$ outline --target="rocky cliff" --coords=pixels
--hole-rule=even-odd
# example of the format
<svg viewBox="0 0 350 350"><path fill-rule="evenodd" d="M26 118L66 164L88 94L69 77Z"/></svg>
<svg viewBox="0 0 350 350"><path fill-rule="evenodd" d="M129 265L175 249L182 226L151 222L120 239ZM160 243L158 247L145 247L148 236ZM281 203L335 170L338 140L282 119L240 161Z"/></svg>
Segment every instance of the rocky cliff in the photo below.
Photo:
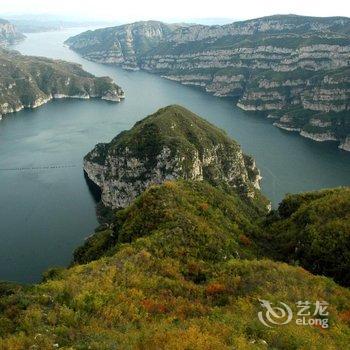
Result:
<svg viewBox="0 0 350 350"><path fill-rule="evenodd" d="M108 77L96 77L82 69L80 65L58 60L53 60L41 57L24 56L16 52L4 50L0 49L0 120L2 115L15 112L25 108L35 108L55 98L81 98L86 99L95 97L117 102L124 97L124 91Z"/></svg>
<svg viewBox="0 0 350 350"><path fill-rule="evenodd" d="M73 37L69 38L66 42L70 47L81 53L88 59L98 62L122 65L125 69L140 69L140 58L152 49L157 47L160 42L170 40L172 32L182 26L174 24L167 24L157 21L144 21L115 27L100 29L93 31L88 31Z"/></svg>
<svg viewBox="0 0 350 350"><path fill-rule="evenodd" d="M5 46L9 45L14 44L24 39L25 37L15 26L6 20L0 19L0 46Z"/></svg>
<svg viewBox="0 0 350 350"><path fill-rule="evenodd" d="M350 107L350 19L341 17L323 18L289 16L273 16L221 26L186 25L171 26L155 22L142 22L129 25L87 32L69 39L67 44L88 59L104 63L119 64L126 68L146 70L187 85L197 86L218 96L230 96L240 108L250 111L262 111L276 119L274 125L284 129L297 131L302 135L318 141L331 140L338 140L341 148L348 150L346 138L350 135L349 111Z"/></svg>
<svg viewBox="0 0 350 350"><path fill-rule="evenodd" d="M224 132L210 124L193 113L180 106L175 105L163 108L139 122L129 131L122 132L108 144L98 144L84 159L84 169L90 179L100 187L102 192L102 201L105 206L115 208L126 207L141 193L151 185L162 183L167 180L182 179L200 181L204 180L223 188L228 191L235 191L241 194L247 200L260 196L258 191L260 175L253 159L243 153L239 145L228 137Z"/></svg>

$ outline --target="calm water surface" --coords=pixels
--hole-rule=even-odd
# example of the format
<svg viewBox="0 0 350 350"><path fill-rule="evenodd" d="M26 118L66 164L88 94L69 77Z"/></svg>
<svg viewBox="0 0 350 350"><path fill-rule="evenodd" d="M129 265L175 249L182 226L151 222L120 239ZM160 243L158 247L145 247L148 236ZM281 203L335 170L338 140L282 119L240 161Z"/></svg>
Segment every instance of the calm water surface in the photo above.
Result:
<svg viewBox="0 0 350 350"><path fill-rule="evenodd" d="M97 225L94 200L85 182L82 169L82 158L96 143L108 141L122 130L130 128L136 121L166 105L178 103L201 115L211 122L224 129L241 144L245 152L254 155L263 176L262 190L276 205L287 192L297 192L341 185L350 185L350 153L339 151L335 144L320 144L277 129L266 119L246 113L234 107L231 101L214 97L193 88L183 86L144 72L127 72L115 67L88 62L63 46L63 40L84 30L80 28L59 32L28 34L26 40L15 48L24 54L38 55L78 62L87 70L99 76L108 75L124 88L127 98L123 103L115 104L97 100L84 101L74 100L55 101L33 111L22 111L4 118L0 124L0 280L31 282L39 280L42 272L50 266L65 265L70 262L73 250L90 234Z"/></svg>

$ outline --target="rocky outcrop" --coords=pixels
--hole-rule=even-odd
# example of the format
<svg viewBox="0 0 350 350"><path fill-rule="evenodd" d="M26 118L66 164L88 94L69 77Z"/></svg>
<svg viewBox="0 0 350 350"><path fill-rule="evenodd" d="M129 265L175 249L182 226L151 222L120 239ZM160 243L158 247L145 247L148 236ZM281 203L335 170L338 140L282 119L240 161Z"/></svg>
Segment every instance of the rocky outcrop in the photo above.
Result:
<svg viewBox="0 0 350 350"><path fill-rule="evenodd" d="M68 45L88 59L100 62L118 64L126 68L143 69L186 85L195 86L215 95L232 97L240 108L250 111L263 111L278 118L283 114L293 115L293 121L287 126L277 121L276 125L284 126L285 129L299 129L310 135L310 119L317 119L327 123L332 123L329 127L338 141L344 140L344 129L348 130L348 121L343 129L338 126L344 122L344 115L349 113L350 89L350 18L316 18L289 15L291 16L273 16L221 26L185 25L168 25L157 22L142 22L80 34L68 40ZM324 133L319 127L313 125L314 133Z"/></svg>
<svg viewBox="0 0 350 350"><path fill-rule="evenodd" d="M7 21L2 19L0 19L0 46L6 46L14 44L25 39L25 36L20 32L18 30L14 25Z"/></svg>
<svg viewBox="0 0 350 350"><path fill-rule="evenodd" d="M348 136L340 143L339 148L346 151L350 151L350 137Z"/></svg>
<svg viewBox="0 0 350 350"><path fill-rule="evenodd" d="M52 60L40 57L23 56L16 52L4 50L0 50L0 120L2 115L19 111L25 108L36 108L53 99L72 98L84 99L95 98L99 98L115 102L119 102L124 96L124 91L108 77L96 77L84 71L80 65L70 63L58 60Z"/></svg>
<svg viewBox="0 0 350 350"><path fill-rule="evenodd" d="M149 186L162 183L167 180L182 179L200 181L205 180L229 190L235 190L247 199L258 196L259 182L261 177L253 159L243 153L240 147L220 130L184 108L179 106L170 106L160 110L154 114L137 123L130 131L123 132L108 144L98 144L84 159L84 169L89 178L100 187L102 194L102 201L105 206L115 208L126 207Z"/></svg>
<svg viewBox="0 0 350 350"><path fill-rule="evenodd" d="M309 138L315 141L321 142L328 141L336 141L337 139L333 132L316 133L312 133L308 132L302 130L301 132L300 130L300 135L304 137Z"/></svg>

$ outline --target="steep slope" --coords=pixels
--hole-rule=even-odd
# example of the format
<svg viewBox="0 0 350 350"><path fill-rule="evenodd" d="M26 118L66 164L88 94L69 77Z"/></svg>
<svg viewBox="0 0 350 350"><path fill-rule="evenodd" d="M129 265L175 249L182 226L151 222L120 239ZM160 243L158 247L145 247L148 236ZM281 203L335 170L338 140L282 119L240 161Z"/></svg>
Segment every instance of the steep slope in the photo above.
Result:
<svg viewBox="0 0 350 350"><path fill-rule="evenodd" d="M265 260L249 260L239 259L236 250L254 251L248 237L240 238L241 232L250 232L253 226L249 220L249 215L236 199L203 182L170 182L150 188L133 204L118 216L122 221L120 242L131 242L117 245L107 256L85 265L77 265L69 269L52 269L46 273L44 282L35 286L23 287L3 284L0 289L0 348L5 350L38 348L43 349L59 348L90 349L196 349L276 349L281 350L310 349L346 349L350 341L349 315L350 305L350 292L326 278L316 277L301 268ZM329 303L329 328L324 328L320 325L296 325L298 301L325 301ZM279 326L266 327L259 321L258 313L264 310L258 300L267 300L277 306L281 300L289 306L294 315L291 321ZM318 318L328 320L313 305L310 310ZM287 321L276 318L277 322ZM174 203L179 210L173 208Z"/></svg>
<svg viewBox="0 0 350 350"><path fill-rule="evenodd" d="M20 32L19 32L17 28L12 24L8 21L3 19L0 19L0 46L4 46L11 45L23 40L26 37Z"/></svg>
<svg viewBox="0 0 350 350"><path fill-rule="evenodd" d="M180 256L209 257L214 260L219 260L225 257L253 258L261 255L259 248L254 242L255 238L260 236L260 229L257 223L262 220L266 211L262 210L264 202L262 204L257 198L248 204L242 200L239 194L234 192L229 194L212 186L206 182L178 180L178 181L165 181L162 186L153 185L144 192L127 208L113 212L108 221L108 225L104 224L80 247L74 252L74 261L78 263L85 263L113 253L118 245L131 242L137 238L148 236L156 232L169 232L173 244L177 239L178 247L170 254L176 254ZM208 238L206 245L201 242ZM192 232L189 236L186 232Z"/></svg>
<svg viewBox="0 0 350 350"><path fill-rule="evenodd" d="M267 246L271 249L272 257L291 263L297 263L314 273L330 276L343 285L350 286L350 188L341 188L337 189L320 191L287 196L280 204L277 215L268 219L264 228L266 232Z"/></svg>
<svg viewBox="0 0 350 350"><path fill-rule="evenodd" d="M129 131L122 132L108 144L98 144L84 159L84 169L90 179L100 187L102 192L102 201L106 206L114 208L127 206L150 185L174 179L205 180L229 191L236 190L246 199L261 196L258 192L260 176L253 159L243 154L239 145L231 139L222 131L181 106L174 105L163 108L139 122Z"/></svg>
<svg viewBox="0 0 350 350"><path fill-rule="evenodd" d="M251 111L263 111L276 119L274 125L287 130L298 131L301 135L318 141L339 140L339 147L345 150L350 150L350 127L349 123L350 79L349 61L350 49L350 19L343 17L319 18L289 15L267 17L221 26L210 26L196 25L179 27L166 35L155 37L148 49L137 50L137 41L133 41L133 68L138 67L188 85L198 86L218 96L231 96L240 108ZM121 26L82 34L68 40L69 46L89 59L103 62L127 65L128 50L124 51L112 36L126 35L125 27ZM122 61L108 59L115 51L124 52ZM146 26L143 22L131 26Z"/></svg>
<svg viewBox="0 0 350 350"><path fill-rule="evenodd" d="M23 56L17 52L4 50L0 50L0 120L2 115L18 111L24 108L35 108L45 103L54 98L82 98L87 99L91 97L101 98L112 101L120 101L124 96L123 90L108 77L104 77L98 78L83 70L80 65L58 60L53 60L41 57Z"/></svg>
<svg viewBox="0 0 350 350"><path fill-rule="evenodd" d="M151 49L157 46L160 41L169 39L171 33L180 25L172 24L167 24L157 21L143 21L110 28L100 29L93 31L88 31L73 37L69 38L66 42L69 46L81 53L87 58L94 61L106 63L120 64L127 69L138 69L139 65L139 58Z"/></svg>

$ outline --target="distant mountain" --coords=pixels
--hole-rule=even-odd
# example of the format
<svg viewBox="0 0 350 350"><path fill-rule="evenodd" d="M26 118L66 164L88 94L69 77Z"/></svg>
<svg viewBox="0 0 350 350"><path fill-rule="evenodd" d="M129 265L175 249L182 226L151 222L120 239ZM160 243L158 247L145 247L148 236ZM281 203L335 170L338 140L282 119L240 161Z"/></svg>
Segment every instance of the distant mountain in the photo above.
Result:
<svg viewBox="0 0 350 350"><path fill-rule="evenodd" d="M17 52L0 49L0 120L2 115L15 112L25 108L35 108L55 98L80 98L87 99L91 97L95 97L113 101L120 101L124 96L123 90L108 77L104 77L98 78L83 70L80 65L58 60L54 60L41 57L26 56L22 55Z"/></svg>
<svg viewBox="0 0 350 350"><path fill-rule="evenodd" d="M61 20L25 19L11 19L10 21L15 25L17 29L23 33L32 33L54 31L63 30L63 29L79 27L92 27L96 28L98 27L110 25L110 23L106 23L101 21L97 22L91 21L71 21Z"/></svg>
<svg viewBox="0 0 350 350"><path fill-rule="evenodd" d="M123 25L116 27L112 27L100 29L93 31L88 31L68 39L65 43L75 50L82 54L87 58L98 62L107 63L120 64L127 69L138 69L141 63L140 60L149 52L157 48L160 43L170 41L172 36L175 31L181 28L188 28L192 25L176 24L167 24L157 21L146 21Z"/></svg>
<svg viewBox="0 0 350 350"><path fill-rule="evenodd" d="M8 21L3 19L0 19L0 46L5 46L9 45L14 44L24 39L25 37L16 27Z"/></svg>
<svg viewBox="0 0 350 350"><path fill-rule="evenodd" d="M86 32L68 39L66 43L73 49L88 59L99 62L120 65L127 69L142 69L159 74L166 78L186 84L200 87L218 96L230 96L240 108L250 111L261 111L274 120L274 125L283 129L298 132L303 136L319 141L333 140L339 142L339 148L350 151L350 19L343 17L320 18L291 15L277 15L219 26L193 25L170 25L155 21L141 22L115 27Z"/></svg>

